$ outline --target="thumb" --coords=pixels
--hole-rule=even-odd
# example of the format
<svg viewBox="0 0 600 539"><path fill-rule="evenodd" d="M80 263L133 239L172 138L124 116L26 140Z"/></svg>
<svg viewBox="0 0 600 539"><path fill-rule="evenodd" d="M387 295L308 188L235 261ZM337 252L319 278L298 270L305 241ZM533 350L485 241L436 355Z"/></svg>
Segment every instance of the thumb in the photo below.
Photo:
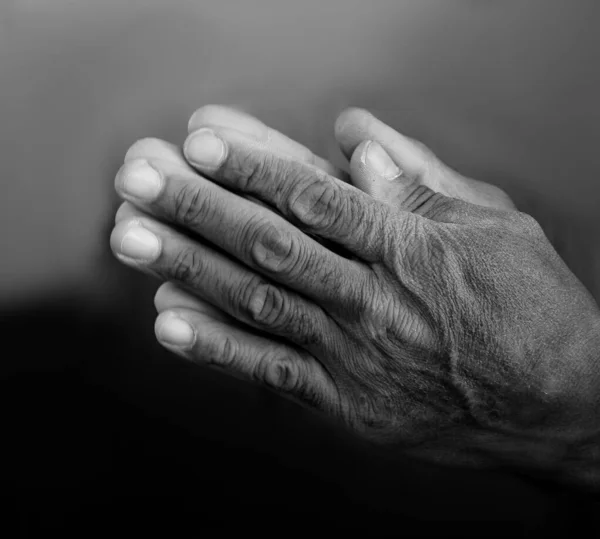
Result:
<svg viewBox="0 0 600 539"><path fill-rule="evenodd" d="M335 136L341 150L349 160L359 145L366 140L377 141L389 154L392 159L403 169L404 173L414 178L418 178L420 183L442 194L486 207L510 210L516 210L515 206L507 194L498 187L484 182L465 177L444 164L432 151L423 144L400 133L374 116L364 109L350 108L341 113L335 124Z"/></svg>
<svg viewBox="0 0 600 539"><path fill-rule="evenodd" d="M463 201L443 195L418 181L416 177L402 168L402 162L394 161L377 141L367 140L360 143L353 152L350 162L350 173L353 185L362 190L374 198L399 210L414 213L435 221L463 223L465 217L464 212L470 210L473 205Z"/></svg>
<svg viewBox="0 0 600 539"><path fill-rule="evenodd" d="M350 159L350 168L352 184L377 200L394 205L395 196L401 187L399 179L407 174L401 170L378 142L367 140L362 142L357 146Z"/></svg>

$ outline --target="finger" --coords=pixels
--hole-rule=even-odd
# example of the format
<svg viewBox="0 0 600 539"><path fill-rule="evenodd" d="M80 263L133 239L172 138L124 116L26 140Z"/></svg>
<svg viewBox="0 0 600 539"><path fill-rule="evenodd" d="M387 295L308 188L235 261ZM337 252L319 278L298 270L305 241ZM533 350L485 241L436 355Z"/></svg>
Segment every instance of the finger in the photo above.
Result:
<svg viewBox="0 0 600 539"><path fill-rule="evenodd" d="M193 240L150 218L138 218L119 222L112 231L110 242L113 252L124 263L142 271L146 271L164 280L173 281L183 285L214 306L238 320L259 330L283 337L301 346L315 355L329 357L333 355L332 345L341 338L340 330L320 307L299 294L266 280L242 265L208 246Z"/></svg>
<svg viewBox="0 0 600 539"><path fill-rule="evenodd" d="M120 194L144 212L184 228L210 242L257 271L284 285L296 290L321 305L330 308L346 308L357 303L360 285L371 275L363 265L334 253L299 230L283 218L266 208L255 204L200 176L187 165L183 168L171 161L139 160L126 162L117 175L116 188Z"/></svg>
<svg viewBox="0 0 600 539"><path fill-rule="evenodd" d="M339 244L364 260L376 261L381 259L391 221L390 216L391 208L376 201L361 191L309 165L288 159L266 151L246 136L234 130L223 128L198 130L188 137L184 146L184 155L199 171L229 189L253 195L275 206L290 222L311 233Z"/></svg>
<svg viewBox="0 0 600 539"><path fill-rule="evenodd" d="M119 206L119 207L115 215L115 224L122 220L130 218L137 216L141 216L145 215L142 211L137 208L132 204L126 201Z"/></svg>
<svg viewBox="0 0 600 539"><path fill-rule="evenodd" d="M412 176L420 176L426 173L432 165L430 153L425 147L382 122L366 110L357 108L349 108L342 112L336 120L334 130L336 139L344 155L350 160L358 145L365 140L375 140L387 151L392 159L404 171Z"/></svg>
<svg viewBox="0 0 600 539"><path fill-rule="evenodd" d="M146 138L136 141L127 152L125 158L125 163L142 159L149 160L159 160L169 161L187 170L195 175L196 171L187 163L180 147L160 139L152 138ZM346 252L327 241L313 236L314 240L320 243L330 250L346 258L350 258ZM250 195L238 193L238 195L272 211L279 214L276 209L270 207L262 201ZM121 217L120 213L117 217ZM127 210L123 209L124 213Z"/></svg>
<svg viewBox="0 0 600 539"><path fill-rule="evenodd" d="M170 161L183 167L189 167L181 148L178 146L161 139L149 137L138 140L132 144L125 155L124 163L146 158L150 156L155 159L167 161Z"/></svg>
<svg viewBox="0 0 600 539"><path fill-rule="evenodd" d="M381 145L374 141L367 140L359 144L351 158L350 168L354 179L370 186L371 195L400 209L422 215L430 215L433 204L443 196L426 186L421 184L405 172L401 171Z"/></svg>
<svg viewBox="0 0 600 539"><path fill-rule="evenodd" d="M374 140L382 146L394 162L407 176L437 192L475 204L494 208L515 210L515 205L504 191L493 185L463 176L440 161L431 150L421 143L400 133L380 120L364 109L351 108L344 111L338 118L335 125L335 135L342 151L349 160L359 145L366 140ZM363 178L356 178L351 175L352 184L363 190L370 189L378 199L380 185L366 183Z"/></svg>
<svg viewBox="0 0 600 539"><path fill-rule="evenodd" d="M155 331L158 341L168 349L196 363L210 365L242 379L255 381L271 389L304 405L334 414L337 399L335 386L328 374L315 358L306 353L291 346L276 342L264 337L249 333L239 328L229 326L206 313L184 308L178 308L160 313L155 324Z"/></svg>
<svg viewBox="0 0 600 539"><path fill-rule="evenodd" d="M411 178L394 163L385 151L376 141L366 140L357 146L350 160L351 175L353 184L375 199L380 200L393 206L397 205L398 192Z"/></svg>
<svg viewBox="0 0 600 539"><path fill-rule="evenodd" d="M356 149L352 156L350 165L353 178L370 185L374 185L378 198L403 211L408 212L440 222L453 223L464 222L463 213L471 208L478 208L466 202L445 196L420 183L400 170L381 145L374 141L364 141Z"/></svg>
<svg viewBox="0 0 600 539"><path fill-rule="evenodd" d="M160 312L178 307L201 311L223 321L220 317L220 311L206 302L185 291L175 283L171 282L165 282L156 291L154 299L154 304L157 312ZM205 306L209 310L205 311Z"/></svg>
<svg viewBox="0 0 600 539"><path fill-rule="evenodd" d="M293 158L305 163L316 166L332 176L336 177L345 182L349 181L347 173L326 160L317 156L306 147L276 130L271 128L256 118L244 112L228 107L213 105L207 105L194 112L189 121L188 128L188 134L204 127L223 127L238 130L259 143L265 150Z"/></svg>
<svg viewBox="0 0 600 539"><path fill-rule="evenodd" d="M206 314L220 321L232 325L240 324L236 320L197 296L189 289L185 290L184 285L178 285L172 282L165 282L157 289L154 299L154 304L156 309L159 313L163 311L180 307L195 310ZM144 217L150 217L128 202L124 202L119 208L115 220L115 224L123 220Z"/></svg>
<svg viewBox="0 0 600 539"><path fill-rule="evenodd" d="M158 288L154 298L154 304L158 313L178 308L184 308L200 312L220 322L232 325L238 324L238 322L206 301L201 299L174 282L165 282Z"/></svg>

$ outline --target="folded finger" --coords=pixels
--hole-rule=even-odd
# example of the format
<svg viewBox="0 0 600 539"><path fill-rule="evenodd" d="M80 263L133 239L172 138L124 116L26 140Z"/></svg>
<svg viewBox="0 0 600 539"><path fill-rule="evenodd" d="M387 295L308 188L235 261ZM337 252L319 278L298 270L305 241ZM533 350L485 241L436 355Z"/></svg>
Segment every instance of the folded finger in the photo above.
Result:
<svg viewBox="0 0 600 539"><path fill-rule="evenodd" d="M249 333L215 319L209 314L185 308L177 308L159 313L155 325L155 333L160 343L170 350L196 363L209 365L240 378L257 382L306 406L329 412L334 414L337 399L335 386L328 374L316 359L308 354L291 346Z"/></svg>

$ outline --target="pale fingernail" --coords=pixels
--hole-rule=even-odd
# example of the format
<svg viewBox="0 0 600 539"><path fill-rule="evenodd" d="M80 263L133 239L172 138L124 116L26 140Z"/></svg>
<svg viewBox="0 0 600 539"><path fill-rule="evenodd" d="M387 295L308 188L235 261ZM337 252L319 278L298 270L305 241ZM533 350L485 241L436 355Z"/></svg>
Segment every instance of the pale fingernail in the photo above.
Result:
<svg viewBox="0 0 600 539"><path fill-rule="evenodd" d="M166 344L183 348L190 348L193 344L195 340L195 332L190 324L175 314L169 313L164 319L157 330L157 336L160 341Z"/></svg>
<svg viewBox="0 0 600 539"><path fill-rule="evenodd" d="M123 188L126 193L138 199L149 201L154 200L159 194L162 188L162 178L158 171L151 166L144 160L140 160L133 163L128 164L123 181Z"/></svg>
<svg viewBox="0 0 600 539"><path fill-rule="evenodd" d="M160 241L153 233L139 226L134 226L127 231L122 239L120 247L120 251L123 255L136 260L145 261L149 262L157 258L160 252Z"/></svg>
<svg viewBox="0 0 600 539"><path fill-rule="evenodd" d="M225 158L225 144L211 129L203 128L191 134L186 141L184 147L184 152L187 158L190 162L203 168L218 168Z"/></svg>
<svg viewBox="0 0 600 539"><path fill-rule="evenodd" d="M364 151L363 157L363 162L376 173L386 180L392 180L400 176L402 172L392 160L384 149L376 141L370 141Z"/></svg>

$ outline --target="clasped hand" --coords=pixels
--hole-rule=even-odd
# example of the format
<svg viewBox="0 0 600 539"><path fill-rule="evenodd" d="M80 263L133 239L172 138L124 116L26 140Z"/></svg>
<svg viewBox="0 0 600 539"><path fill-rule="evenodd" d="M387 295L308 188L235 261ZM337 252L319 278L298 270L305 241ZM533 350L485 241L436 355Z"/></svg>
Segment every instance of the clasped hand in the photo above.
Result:
<svg viewBox="0 0 600 539"><path fill-rule="evenodd" d="M132 145L116 178L116 190L127 202L120 208L110 242L118 259L174 284L161 287L155 300L162 311L155 325L159 341L180 355L259 382L342 421L364 437L442 462L483 464L498 459L575 475L582 474L566 462L596 436L599 426L600 369L598 365L600 316L596 303L555 252L535 219L516 210L502 190L460 176L437 160L425 147L384 127L368 140L377 120L364 111L350 110L337 123L337 137L350 160L350 176L254 119L227 109L207 106L193 116L184 150L157 139L145 139Z"/></svg>

